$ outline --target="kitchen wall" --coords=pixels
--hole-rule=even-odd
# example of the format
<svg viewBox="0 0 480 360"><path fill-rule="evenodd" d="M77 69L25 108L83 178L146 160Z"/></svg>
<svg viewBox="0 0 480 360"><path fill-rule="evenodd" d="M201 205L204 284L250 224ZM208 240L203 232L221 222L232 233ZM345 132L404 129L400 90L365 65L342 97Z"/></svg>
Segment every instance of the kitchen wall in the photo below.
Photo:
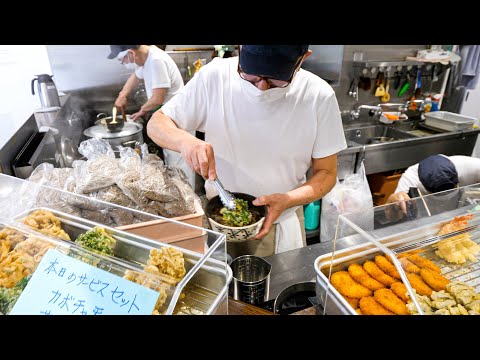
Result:
<svg viewBox="0 0 480 360"><path fill-rule="evenodd" d="M0 149L23 124L24 124L34 111L34 109L40 106L38 95L32 95L31 90L31 81L35 75L46 73L50 74L51 71L46 49L44 45L0 45L0 101L1 105L0 110Z"/></svg>
<svg viewBox="0 0 480 360"><path fill-rule="evenodd" d="M69 92L69 91L99 87L111 87L112 97L119 91L131 73L117 62L106 58L110 50L108 45L48 45L47 49L55 81L60 91ZM325 49L331 48L335 56L326 56L329 54L314 55L310 58L320 61L327 61L329 66L340 73L331 85L335 90L341 110L350 110L360 104L377 104L379 99L373 96L373 88L369 91L359 90L359 97L358 101L347 95L353 74L353 53L362 51L364 60L404 60L406 56L415 56L418 50L425 49L427 45L312 45L312 49L317 53ZM189 81L195 70L193 63L198 59L206 59L208 64L211 60L212 50L194 51L173 51L173 49L190 48L205 48L212 47L212 45L167 45L166 50L176 63L179 68L185 82ZM403 98L398 98L395 91L391 92L390 102L403 102L409 99L413 92L413 85ZM308 68L312 71L317 67L312 63ZM440 87L441 79L434 85ZM190 75L187 69L190 65Z"/></svg>
<svg viewBox="0 0 480 360"><path fill-rule="evenodd" d="M87 88L117 85L120 89L132 72L129 71L116 60L106 58L110 52L110 45L47 45L48 56L50 60L52 70L54 74L54 80L59 91L68 92Z"/></svg>
<svg viewBox="0 0 480 360"><path fill-rule="evenodd" d="M363 60L380 60L384 61L393 60L404 60L408 56L415 56L418 50L425 49L427 45L345 45L343 55L343 60L340 83L338 87L334 87L341 110L349 110L360 104L373 104L375 105L379 103L378 98L373 95L374 89L367 91L359 90L358 102L348 94L349 89L353 76L353 56L355 52L363 52ZM396 97L396 92L392 91L390 102L405 102L413 92L413 85L402 98Z"/></svg>

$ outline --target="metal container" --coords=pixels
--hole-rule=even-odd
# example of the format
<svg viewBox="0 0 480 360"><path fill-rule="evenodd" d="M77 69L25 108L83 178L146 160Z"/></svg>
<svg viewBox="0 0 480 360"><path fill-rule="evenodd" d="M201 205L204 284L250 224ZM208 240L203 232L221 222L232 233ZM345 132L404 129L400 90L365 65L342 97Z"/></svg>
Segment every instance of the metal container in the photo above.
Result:
<svg viewBox="0 0 480 360"><path fill-rule="evenodd" d="M311 281L307 282L302 282L291 285L282 290L275 300L274 305L274 312L283 315L287 315L297 311L313 306L307 298L316 296L315 287L315 282Z"/></svg>
<svg viewBox="0 0 480 360"><path fill-rule="evenodd" d="M143 128L142 124L135 122L128 121L124 123L123 128L119 131L113 132L109 131L107 127L101 124L92 126L84 131L84 135L88 138L100 138L108 141L114 150L116 146L124 146L128 142L133 141L144 142L142 132Z"/></svg>
<svg viewBox="0 0 480 360"><path fill-rule="evenodd" d="M31 87L32 95L35 95L34 82L37 81L37 92L40 99L41 106L45 108L56 107L60 107L61 105L57 89L52 79L53 75L44 74L40 74L35 77L31 82Z"/></svg>
<svg viewBox="0 0 480 360"><path fill-rule="evenodd" d="M233 295L234 299L246 302L255 305L267 301L269 296L270 275L271 271L271 265L265 260L263 258L251 255L246 255L235 258L230 266L231 266L233 274Z"/></svg>
<svg viewBox="0 0 480 360"><path fill-rule="evenodd" d="M100 226L107 230L117 241L114 248L114 256L102 255L107 258L114 259L117 263L127 265L132 264L145 266L149 258L150 249L171 246L181 251L184 255L186 274L184 278L177 284L173 293L168 293L166 305L166 314L186 313L186 309L193 314L228 314L227 304L228 286L232 278L232 271L223 261L213 258L211 253L201 254L182 248L158 242L150 239L113 228L53 209L45 207L33 208L18 215L14 220L19 220L36 210L43 209L52 212L60 221L62 229L74 240L80 235L96 226ZM34 229L27 228L30 233L37 233ZM72 242L56 239L70 244ZM186 295L180 299L181 293ZM23 224L17 225L26 228Z"/></svg>
<svg viewBox="0 0 480 360"><path fill-rule="evenodd" d="M451 281L457 280L462 281L480 290L480 282L478 282L478 263L467 263L460 265L448 264L435 255L435 249L428 246L441 240L437 235L440 230L451 218L446 221L442 220L424 225L420 222L416 221L409 222L409 229L377 240L397 254L423 248L422 256L436 263L441 269L441 274ZM329 271L331 266L332 273L342 270L346 271L351 263L362 264L367 260L374 261L375 255L385 255L377 246L368 242L334 252L321 255L315 259L314 266L316 273L316 296L328 315L358 315L355 310L346 300L332 285L329 280ZM470 221L469 233L473 241L480 243L480 227L479 218ZM446 238L453 237L455 233L442 236ZM463 214L451 214L457 216Z"/></svg>
<svg viewBox="0 0 480 360"><path fill-rule="evenodd" d="M425 125L435 128L441 129L447 131L456 131L467 130L472 129L476 119L473 117L462 115L445 111L437 111L425 113Z"/></svg>

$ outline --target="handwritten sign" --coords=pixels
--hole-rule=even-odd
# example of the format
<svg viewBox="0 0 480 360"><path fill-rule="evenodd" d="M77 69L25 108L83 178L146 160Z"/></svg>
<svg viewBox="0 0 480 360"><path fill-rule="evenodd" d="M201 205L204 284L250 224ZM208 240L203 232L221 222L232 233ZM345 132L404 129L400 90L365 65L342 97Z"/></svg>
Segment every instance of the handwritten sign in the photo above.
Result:
<svg viewBox="0 0 480 360"><path fill-rule="evenodd" d="M9 315L25 314L32 315L36 314L55 315L142 315L151 314L158 299L159 293L137 284L68 256L54 249L49 249L42 259L26 287L11 311Z"/></svg>

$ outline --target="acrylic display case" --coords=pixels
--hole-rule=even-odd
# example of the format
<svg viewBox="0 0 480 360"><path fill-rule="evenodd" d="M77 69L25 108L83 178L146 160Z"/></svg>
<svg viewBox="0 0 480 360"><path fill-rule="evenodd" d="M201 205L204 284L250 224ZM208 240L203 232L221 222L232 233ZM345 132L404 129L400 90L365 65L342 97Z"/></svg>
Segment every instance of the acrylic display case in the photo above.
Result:
<svg viewBox="0 0 480 360"><path fill-rule="evenodd" d="M93 261L97 267L151 289L166 297L156 312L162 314L227 314L228 287L232 277L231 270L227 263L226 244L224 235L190 225L120 206L82 196L12 177L0 174L0 231L4 230L0 243L6 246L6 233L14 232L21 239L20 243L30 238L37 239L52 248L67 254L74 254L77 259ZM203 241L204 245L197 251L162 242L161 227L153 238L139 235L102 222L89 220L72 210L72 204L82 204L82 208L100 214L96 219L101 220L101 214L114 214L120 219L128 218L138 222L168 222L168 238L175 234L190 234ZM169 276L147 270L153 253L157 254L165 249L172 249L182 254L185 273L176 281L169 281ZM101 253L73 240L96 227L102 227L115 241L110 252ZM71 240L67 240L56 232L49 232L25 220L30 215L37 212L52 214L59 222L60 226ZM0 255L0 278L2 270L2 261L19 245L16 241L9 241L8 247L4 248L4 256ZM45 225L53 222L48 220L42 220ZM34 273L35 265L27 273ZM16 284L9 282L10 288ZM38 257L36 252L30 255Z"/></svg>
<svg viewBox="0 0 480 360"><path fill-rule="evenodd" d="M376 315L409 314L475 315L480 313L480 219L480 183L434 194L414 198L408 201L389 204L354 213L340 215L337 222L336 237L331 243L331 251L320 256L314 262L316 274L316 289L317 297L326 314Z"/></svg>

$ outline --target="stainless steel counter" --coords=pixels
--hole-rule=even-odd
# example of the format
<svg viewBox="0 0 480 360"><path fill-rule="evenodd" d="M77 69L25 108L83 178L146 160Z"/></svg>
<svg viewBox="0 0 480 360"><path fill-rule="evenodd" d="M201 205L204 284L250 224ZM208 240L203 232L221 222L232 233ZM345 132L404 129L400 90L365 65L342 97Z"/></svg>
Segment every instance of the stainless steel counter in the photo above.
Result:
<svg viewBox="0 0 480 360"><path fill-rule="evenodd" d="M364 145L350 141L349 147L338 154L338 175L341 180L348 174L354 173L360 162L364 159L366 174L371 174L393 170L404 169L417 163L429 156L435 154L471 156L477 139L480 128L463 131L449 132L438 132L425 130L421 131L416 130L418 124L410 121L385 126L377 121L366 121L348 124L344 124L344 129L347 139L356 141L347 137L352 131L358 131L359 135L363 130L373 126L389 129L405 135L398 138L393 141Z"/></svg>
<svg viewBox="0 0 480 360"><path fill-rule="evenodd" d="M299 282L308 281L315 281L315 270L313 265L316 258L321 255L332 251L332 242L320 243L294 250L270 256L265 258L272 266L270 282L269 300L275 299L282 290L288 286ZM351 237L342 239L337 242L337 250L349 247L358 243L358 238Z"/></svg>
<svg viewBox="0 0 480 360"><path fill-rule="evenodd" d="M333 251L333 241L317 244L263 258L272 265L270 280L269 300L275 299L282 290L288 286L299 282L310 281L315 281L316 274L314 267L314 262L317 257ZM431 217L425 217L414 220L416 228L432 223L450 219L455 216L464 214L475 205L467 205L463 207L457 208L458 198L452 203L451 210L443 209L445 211ZM369 232L374 238L382 238L407 231L412 229L412 223L406 220L405 222L396 224ZM363 243L365 243L366 239L356 234L338 240L336 246L336 251L349 247ZM378 214L383 207L376 207Z"/></svg>

